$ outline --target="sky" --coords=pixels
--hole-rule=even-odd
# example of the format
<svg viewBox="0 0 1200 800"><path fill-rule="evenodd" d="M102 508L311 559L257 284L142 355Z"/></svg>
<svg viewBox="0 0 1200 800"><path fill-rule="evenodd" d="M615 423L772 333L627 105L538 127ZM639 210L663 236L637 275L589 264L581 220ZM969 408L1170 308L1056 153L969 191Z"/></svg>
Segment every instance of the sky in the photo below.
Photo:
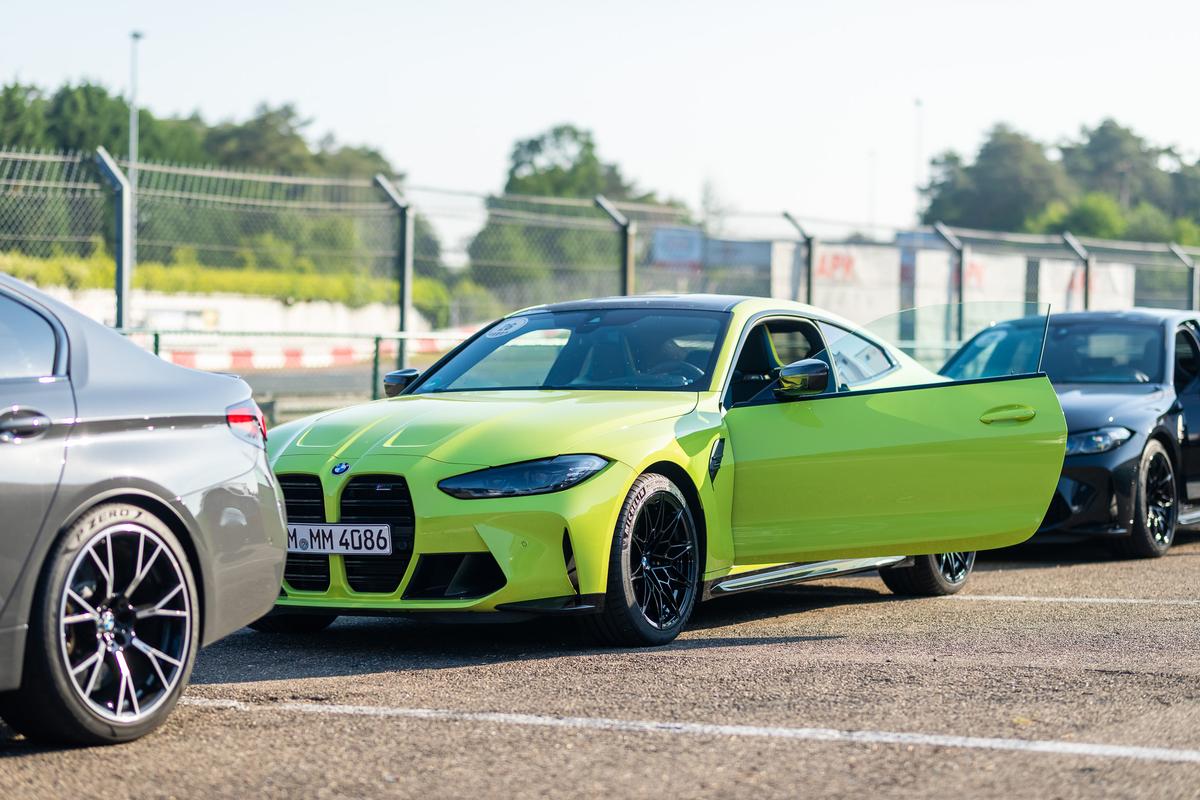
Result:
<svg viewBox="0 0 1200 800"><path fill-rule="evenodd" d="M312 139L331 131L339 141L376 146L416 185L494 192L502 187L512 142L566 121L593 130L603 160L616 162L638 185L698 206L706 181L727 210L773 215L786 208L800 218L907 225L917 217L916 183L928 177L923 161L947 148L973 154L990 126L1003 121L1051 144L1109 116L1194 158L1200 153L1200 104L1194 94L1200 2L935 1L733 2L492 0L292 2L19 2L0 0L0 82L16 79L50 88L87 77L123 93L129 85L129 31L141 30L139 101L159 116L199 111L209 121L246 118L260 102L294 102L312 121Z"/></svg>

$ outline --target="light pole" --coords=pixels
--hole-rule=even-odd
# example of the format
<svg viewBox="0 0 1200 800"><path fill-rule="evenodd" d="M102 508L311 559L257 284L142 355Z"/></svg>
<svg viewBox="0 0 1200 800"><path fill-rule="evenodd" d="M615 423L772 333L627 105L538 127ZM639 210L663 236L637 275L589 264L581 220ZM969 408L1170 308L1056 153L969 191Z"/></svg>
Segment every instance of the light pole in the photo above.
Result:
<svg viewBox="0 0 1200 800"><path fill-rule="evenodd" d="M131 272L136 262L138 165L138 142L139 138L137 92L138 67L137 62L138 44L143 36L142 32L136 30L131 32L129 111L129 162L128 175L130 187L131 205L130 222L131 238L128 244L130 256L129 263Z"/></svg>
<svg viewBox="0 0 1200 800"><path fill-rule="evenodd" d="M915 133L914 186L916 194L916 214L919 222L921 203L921 192L924 172L923 139L923 103L921 98L915 98L914 102L915 114Z"/></svg>

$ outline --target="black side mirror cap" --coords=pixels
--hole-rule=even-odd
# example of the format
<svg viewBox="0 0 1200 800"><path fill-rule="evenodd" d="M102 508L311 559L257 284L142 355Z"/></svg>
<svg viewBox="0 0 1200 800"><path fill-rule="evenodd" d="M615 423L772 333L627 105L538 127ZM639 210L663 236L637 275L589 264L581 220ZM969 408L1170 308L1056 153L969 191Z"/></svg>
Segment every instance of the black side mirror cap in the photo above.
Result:
<svg viewBox="0 0 1200 800"><path fill-rule="evenodd" d="M387 397L395 397L402 393L407 387L413 383L420 374L418 370L414 368L407 368L399 370L393 371L386 373L383 379L383 383L384 391Z"/></svg>
<svg viewBox="0 0 1200 800"><path fill-rule="evenodd" d="M779 372L777 385L773 391L779 398L792 399L821 394L828 390L830 375L829 365L820 359L805 359L784 366Z"/></svg>

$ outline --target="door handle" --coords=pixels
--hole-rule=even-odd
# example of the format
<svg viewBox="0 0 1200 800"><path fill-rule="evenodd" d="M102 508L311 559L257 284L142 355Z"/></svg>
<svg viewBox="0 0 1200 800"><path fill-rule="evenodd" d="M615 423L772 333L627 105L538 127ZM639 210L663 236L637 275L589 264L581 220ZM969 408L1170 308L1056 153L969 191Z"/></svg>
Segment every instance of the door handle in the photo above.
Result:
<svg viewBox="0 0 1200 800"><path fill-rule="evenodd" d="M50 418L40 412L28 410L10 412L0 416L0 444L17 442L43 435L50 428L51 422Z"/></svg>
<svg viewBox="0 0 1200 800"><path fill-rule="evenodd" d="M980 422L987 424L992 424L998 422L1027 422L1036 416L1036 409L1022 405L1009 405L991 409L980 415Z"/></svg>

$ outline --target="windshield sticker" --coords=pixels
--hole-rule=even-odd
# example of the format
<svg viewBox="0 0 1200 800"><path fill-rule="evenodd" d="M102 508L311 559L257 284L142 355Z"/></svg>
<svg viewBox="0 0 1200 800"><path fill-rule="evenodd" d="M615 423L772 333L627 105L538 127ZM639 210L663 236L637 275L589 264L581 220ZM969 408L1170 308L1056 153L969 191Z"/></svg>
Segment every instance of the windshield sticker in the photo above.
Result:
<svg viewBox="0 0 1200 800"><path fill-rule="evenodd" d="M513 333L526 326L529 320L528 317L516 317L502 321L492 329L485 334L485 337L490 339L503 337Z"/></svg>

